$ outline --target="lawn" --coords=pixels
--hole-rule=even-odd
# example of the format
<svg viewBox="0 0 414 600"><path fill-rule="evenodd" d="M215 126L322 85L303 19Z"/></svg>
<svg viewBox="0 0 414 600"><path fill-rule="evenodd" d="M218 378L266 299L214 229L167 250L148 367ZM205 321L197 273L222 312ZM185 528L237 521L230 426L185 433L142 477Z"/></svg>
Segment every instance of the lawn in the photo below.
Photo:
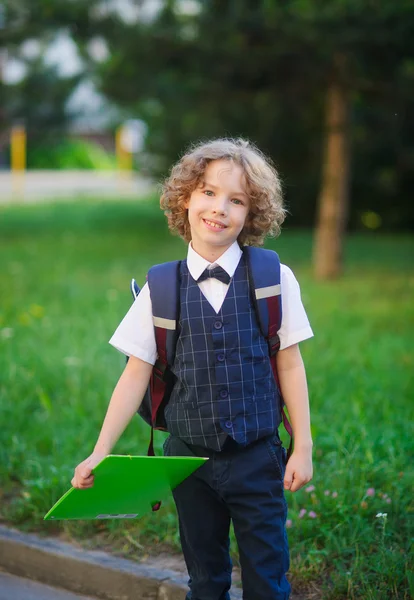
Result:
<svg viewBox="0 0 414 600"><path fill-rule="evenodd" d="M175 513L171 500L160 512L135 521L44 523L41 518L69 485L75 465L90 453L96 440L109 397L125 361L107 342L130 304L129 281L132 276L142 283L151 264L181 257L186 252L182 241L170 235L155 200L141 203L79 202L38 206L0 208L0 476L1 520L24 528L83 540L137 557L167 549L179 553ZM292 581L296 589L318 587L318 598L376 600L408 599L414 592L409 560L409 546L412 535L412 414L414 359L412 339L414 328L414 241L407 236L350 235L345 248L345 271L340 281L325 283L313 281L310 265L312 233L292 231L287 226L279 239L268 242L297 275L316 338L303 343L302 352L307 369L311 401L315 472L313 483L294 495L288 494ZM116 453L137 454L146 452L149 428L136 417L114 449ZM163 434L155 439L160 452Z"/></svg>

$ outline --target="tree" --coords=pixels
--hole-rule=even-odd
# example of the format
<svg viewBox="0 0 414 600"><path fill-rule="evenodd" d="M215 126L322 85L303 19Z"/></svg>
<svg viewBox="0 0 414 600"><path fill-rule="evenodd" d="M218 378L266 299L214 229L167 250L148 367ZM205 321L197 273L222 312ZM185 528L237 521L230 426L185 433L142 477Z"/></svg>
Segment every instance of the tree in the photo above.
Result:
<svg viewBox="0 0 414 600"><path fill-rule="evenodd" d="M276 161L285 181L285 190L293 225L309 225L318 209L314 254L319 277L333 277L340 273L343 235L349 214L354 225L361 221L358 213L380 207L384 221L400 226L414 219L411 197L410 121L402 116L413 104L414 81L413 50L414 6L411 1L339 0L290 0L283 2L268 0L206 0L194 2L192 13L183 12L180 0L165 0L161 10L149 19L143 17L139 10L146 3L136 0L136 18L128 20L116 11L116 3L78 0L62 3L51 0L15 0L20 4L28 4L31 22L37 23L40 14L45 27L66 27L77 41L87 69L105 95L132 116L144 119L150 127L146 143L154 172L161 175L188 144L196 139L227 135L243 135L253 140ZM95 63L89 53L89 42L97 38L106 41L109 59ZM375 156L381 165L371 168ZM395 205L400 207L400 216L395 213ZM395 121L394 113L402 115Z"/></svg>
<svg viewBox="0 0 414 600"><path fill-rule="evenodd" d="M319 197L317 224L314 249L314 267L316 276L325 279L338 276L341 272L343 239L349 205L351 142L351 124L352 100L358 92L363 93L369 90L376 90L376 103L389 96L395 85L395 73L413 54L414 49L411 32L414 22L414 10L411 2L368 2L333 0L328 4L310 0L292 4L294 21L300 36L308 46L308 55L311 59L315 80L326 92L325 135L322 168L322 182ZM309 41L309 31L313 37Z"/></svg>
<svg viewBox="0 0 414 600"><path fill-rule="evenodd" d="M349 201L350 139L350 127L349 122L350 104L348 91L342 88L340 78L335 75L342 69L341 63L346 61L345 57L335 55L335 74L327 87L326 108L326 129L323 160L322 165L322 184L319 197L318 218L315 236L314 263L316 276L323 279L338 276L342 263L342 247Z"/></svg>
<svg viewBox="0 0 414 600"><path fill-rule="evenodd" d="M78 18L87 13L79 2L60 3L47 0L8 0L4 5L1 17L4 25L0 32L0 53L6 49L8 57L18 58L25 66L26 74L19 83L6 85L0 77L0 91L2 99L0 118L0 130L7 130L13 122L23 123L32 140L38 138L44 139L64 130L72 118L65 106L68 98L82 78L81 74L63 78L59 74L57 68L46 63L44 59L44 53L48 45L65 22L76 16ZM40 55L30 58L22 56L21 47L26 40L36 40L40 47Z"/></svg>
<svg viewBox="0 0 414 600"><path fill-rule="evenodd" d="M103 89L109 97L140 114L151 125L147 148L162 159L158 164L164 169L192 139L227 134L241 134L253 139L272 156L279 157L282 168L316 180L302 165L321 173L314 255L316 275L322 278L334 277L340 274L343 239L348 214L351 183L353 108L356 97L368 94L375 105L392 105L390 93L396 83L394 74L413 54L414 9L411 2L336 0L326 3L319 0L306 0L285 2L204 0L195 14L180 14L178 2L167 2L154 22L127 24L103 17L97 27L111 47L111 58L100 70ZM301 200L301 211L314 207L314 203ZM296 203L287 190L290 204ZM309 133L310 143L303 143Z"/></svg>
<svg viewBox="0 0 414 600"><path fill-rule="evenodd" d="M65 129L71 118L65 107L67 99L81 79L80 75L63 78L59 76L55 67L46 65L41 57L27 62L27 74L18 84L4 86L4 105L8 123L23 122L28 135L33 139L43 139L53 136Z"/></svg>

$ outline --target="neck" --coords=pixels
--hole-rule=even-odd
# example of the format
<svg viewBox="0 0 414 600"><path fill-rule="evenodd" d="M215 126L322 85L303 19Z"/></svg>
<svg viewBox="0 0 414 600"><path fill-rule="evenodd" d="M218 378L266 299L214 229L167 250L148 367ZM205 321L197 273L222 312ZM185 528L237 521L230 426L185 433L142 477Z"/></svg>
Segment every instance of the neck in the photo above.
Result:
<svg viewBox="0 0 414 600"><path fill-rule="evenodd" d="M206 248L194 243L192 240L191 244L194 251L200 256L209 262L212 263L216 262L218 258L226 252L230 246L213 248Z"/></svg>

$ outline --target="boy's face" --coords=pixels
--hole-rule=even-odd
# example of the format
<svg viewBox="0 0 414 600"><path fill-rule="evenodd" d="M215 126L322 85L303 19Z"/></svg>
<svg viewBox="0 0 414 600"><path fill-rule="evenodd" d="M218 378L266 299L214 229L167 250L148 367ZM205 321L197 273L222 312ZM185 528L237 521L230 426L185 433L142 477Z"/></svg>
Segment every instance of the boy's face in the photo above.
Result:
<svg viewBox="0 0 414 600"><path fill-rule="evenodd" d="M245 180L243 170L239 165L227 160L215 160L208 164L199 186L193 191L187 204L193 249L204 258L212 262L224 253L237 239L244 226L250 207L250 201L246 191Z"/></svg>

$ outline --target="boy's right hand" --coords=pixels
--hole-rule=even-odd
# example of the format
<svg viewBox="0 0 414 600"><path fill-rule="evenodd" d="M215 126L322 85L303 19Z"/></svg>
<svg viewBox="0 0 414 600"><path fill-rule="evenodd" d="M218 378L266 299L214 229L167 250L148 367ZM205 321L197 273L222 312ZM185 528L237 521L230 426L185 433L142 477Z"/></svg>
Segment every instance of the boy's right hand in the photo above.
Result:
<svg viewBox="0 0 414 600"><path fill-rule="evenodd" d="M71 481L71 483L74 488L83 489L92 488L94 481L94 477L92 474L92 470L108 455L100 453L92 453L89 457L79 464L75 469L74 476Z"/></svg>

